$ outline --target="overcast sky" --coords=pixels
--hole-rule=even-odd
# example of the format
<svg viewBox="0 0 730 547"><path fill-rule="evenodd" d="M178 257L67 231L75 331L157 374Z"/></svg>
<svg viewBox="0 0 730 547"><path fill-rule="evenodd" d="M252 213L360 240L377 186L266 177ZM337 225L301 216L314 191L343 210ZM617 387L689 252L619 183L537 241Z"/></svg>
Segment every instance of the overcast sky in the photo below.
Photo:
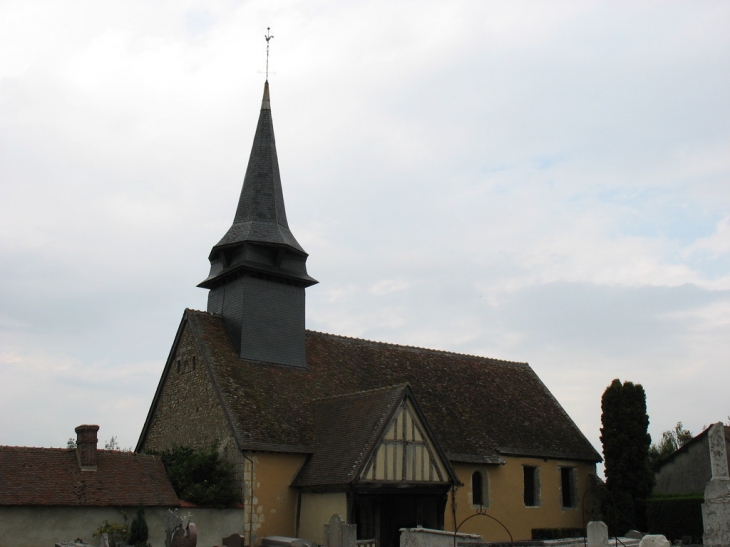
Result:
<svg viewBox="0 0 730 547"><path fill-rule="evenodd" d="M730 414L730 91L729 2L455 1L128 1L124 2L3 0L0 11L0 445L64 446L78 424L99 423L101 440L116 436L123 447L135 446L184 308L205 309L207 292L195 286L208 275L208 253L232 222L257 120L264 80L266 27L271 27L271 103L290 228L310 256L307 269L320 283L307 290L307 328L343 335L528 362L600 452L600 396L615 377L644 385L654 439L680 420L695 433Z"/></svg>

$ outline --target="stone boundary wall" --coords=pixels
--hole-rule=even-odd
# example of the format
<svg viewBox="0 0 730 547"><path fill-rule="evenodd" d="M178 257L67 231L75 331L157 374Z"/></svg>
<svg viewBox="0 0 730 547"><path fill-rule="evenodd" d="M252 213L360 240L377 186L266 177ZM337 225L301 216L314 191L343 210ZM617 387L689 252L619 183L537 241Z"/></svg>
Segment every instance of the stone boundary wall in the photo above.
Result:
<svg viewBox="0 0 730 547"><path fill-rule="evenodd" d="M137 507L53 507L31 506L1 506L0 511L0 547L28 547L53 546L56 542L71 541L80 538L92 545L100 545L100 538L93 537L93 532L102 525L104 520L121 523L123 519L120 511L125 511L130 523L137 511ZM190 520L195 523L198 529L198 544L202 546L221 545L223 537L243 532L243 509L176 508L179 516L190 515ZM165 517L170 509L159 507L146 507L145 512L152 547L164 547Z"/></svg>

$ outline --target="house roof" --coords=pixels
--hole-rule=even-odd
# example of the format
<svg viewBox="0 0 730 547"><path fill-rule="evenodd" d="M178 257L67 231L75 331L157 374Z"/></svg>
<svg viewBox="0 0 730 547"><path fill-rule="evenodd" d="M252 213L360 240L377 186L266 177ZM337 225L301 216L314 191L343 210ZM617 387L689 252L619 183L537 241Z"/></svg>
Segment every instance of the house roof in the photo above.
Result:
<svg viewBox="0 0 730 547"><path fill-rule="evenodd" d="M186 309L180 329L189 328L198 346L240 449L312 453L314 445L313 400L329 396L355 393L406 383L410 384L439 444L451 461L500 463L502 454L561 458L595 462L602 459L528 364L345 337L311 331L306 332L307 368L289 367L240 359L235 351L220 316ZM173 348L138 444L141 449L167 373L172 364Z"/></svg>
<svg viewBox="0 0 730 547"><path fill-rule="evenodd" d="M707 427L700 433L681 446L676 450L661 460L657 463L655 471L658 472L664 465L669 463L681 454L688 451L690 447L699 442L703 439L708 436L710 429L715 425L713 424ZM730 427L723 425L723 431L726 443L730 443Z"/></svg>
<svg viewBox="0 0 730 547"><path fill-rule="evenodd" d="M294 482L295 486L345 485L351 483L356 479L378 443L382 438L391 419L405 398L409 399L417 412L421 413L412 391L406 384L342 395L314 401L314 452L304 465ZM436 440L432 440L451 475L453 483L457 480ZM421 420L429 433L431 431L425 419L421 414Z"/></svg>
<svg viewBox="0 0 730 547"><path fill-rule="evenodd" d="M97 471L81 471L75 449L34 448L24 447L0 446L0 467L2 474L0 485L0 505L90 506L136 506L141 502L148 506L176 506L180 503L170 483L160 459L155 456L125 452L97 450Z"/></svg>

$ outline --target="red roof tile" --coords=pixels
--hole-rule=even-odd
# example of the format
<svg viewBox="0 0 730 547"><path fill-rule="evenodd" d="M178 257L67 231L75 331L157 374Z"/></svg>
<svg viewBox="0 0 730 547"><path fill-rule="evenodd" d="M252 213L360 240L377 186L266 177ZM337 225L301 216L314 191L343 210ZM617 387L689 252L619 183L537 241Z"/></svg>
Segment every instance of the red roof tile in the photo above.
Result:
<svg viewBox="0 0 730 547"><path fill-rule="evenodd" d="M158 457L127 452L97 450L97 471L82 471L79 466L75 449L36 448L0 446L0 468L2 475L0 482L0 505L93 506L136 506L141 502L148 506L176 506L180 503L165 472L163 464Z"/></svg>

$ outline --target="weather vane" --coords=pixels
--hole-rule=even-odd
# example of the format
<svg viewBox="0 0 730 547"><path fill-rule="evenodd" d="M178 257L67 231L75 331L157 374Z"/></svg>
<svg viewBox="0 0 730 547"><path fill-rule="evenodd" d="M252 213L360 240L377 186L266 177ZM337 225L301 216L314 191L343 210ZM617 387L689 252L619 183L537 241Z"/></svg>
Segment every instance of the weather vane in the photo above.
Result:
<svg viewBox="0 0 730 547"><path fill-rule="evenodd" d="M267 34L265 35L266 43L267 43L266 50L266 81L268 81L268 75L269 71L268 67L269 63L269 42L274 36L270 34L270 27L267 27Z"/></svg>

